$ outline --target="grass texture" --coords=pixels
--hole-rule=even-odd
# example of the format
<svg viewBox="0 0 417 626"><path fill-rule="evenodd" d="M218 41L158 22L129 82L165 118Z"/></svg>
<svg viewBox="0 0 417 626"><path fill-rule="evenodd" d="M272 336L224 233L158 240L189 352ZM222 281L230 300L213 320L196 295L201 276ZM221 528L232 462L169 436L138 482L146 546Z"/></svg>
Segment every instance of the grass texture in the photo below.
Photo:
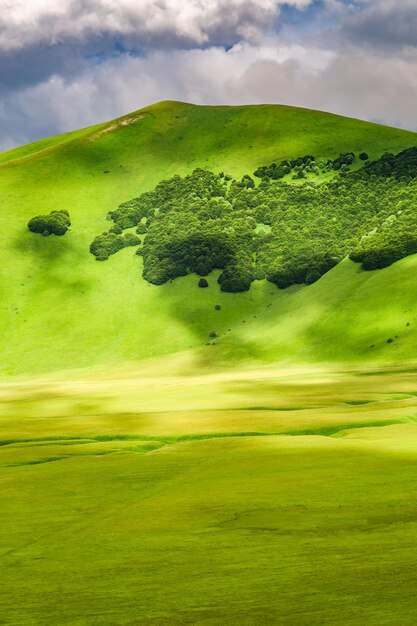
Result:
<svg viewBox="0 0 417 626"><path fill-rule="evenodd" d="M414 494L416 489L417 397L414 372L379 370L371 372L264 368L239 374L227 373L203 377L163 376L156 378L121 376L119 380L95 379L62 383L47 379L1 386L0 480L2 487L2 522L0 530L1 579L0 606L3 624L14 625L169 624L281 624L302 626L324 624L411 625L415 623L416 537Z"/></svg>

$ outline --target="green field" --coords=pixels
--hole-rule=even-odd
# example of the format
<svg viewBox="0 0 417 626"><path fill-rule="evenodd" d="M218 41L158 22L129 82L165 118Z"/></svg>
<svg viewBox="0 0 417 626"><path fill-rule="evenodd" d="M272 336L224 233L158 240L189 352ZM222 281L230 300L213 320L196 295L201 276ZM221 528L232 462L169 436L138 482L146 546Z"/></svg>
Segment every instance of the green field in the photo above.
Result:
<svg viewBox="0 0 417 626"><path fill-rule="evenodd" d="M52 138L0 155L1 296L0 427L0 624L7 626L115 626L199 624L306 626L337 625L415 626L417 618L414 589L417 582L417 384L417 255L409 256L383 270L366 272L347 258L314 284L281 290L267 281L256 281L247 293L221 293L215 272L208 277L209 289L198 289L195 274L156 287L141 278L142 261L129 247L103 263L96 263L88 248L95 235L108 228L106 213L165 178L203 167L240 176L263 164L308 153L334 159L341 152L366 150L373 159L417 144L416 134L318 112L275 106L237 107L200 107L167 101L100 126ZM26 224L32 216L54 210L68 209L73 227L64 237L42 237L28 232Z"/></svg>
<svg viewBox="0 0 417 626"><path fill-rule="evenodd" d="M0 595L2 623L15 625L166 624L343 624L415 625L416 544L417 528L415 510L417 443L417 405L416 372L379 370L366 372L266 368L237 374L187 377L169 376L147 377L146 371L124 372L118 380L98 379L64 382L49 380L5 385L2 390L2 446L0 450L2 506L0 545L2 556L2 585Z"/></svg>

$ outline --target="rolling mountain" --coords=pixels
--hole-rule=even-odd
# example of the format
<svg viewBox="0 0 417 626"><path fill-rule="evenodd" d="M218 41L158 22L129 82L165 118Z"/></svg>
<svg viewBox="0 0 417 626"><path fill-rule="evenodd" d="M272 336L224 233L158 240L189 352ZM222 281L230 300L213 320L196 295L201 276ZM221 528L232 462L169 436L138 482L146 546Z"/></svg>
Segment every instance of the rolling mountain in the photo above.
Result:
<svg viewBox="0 0 417 626"><path fill-rule="evenodd" d="M215 365L249 361L391 362L412 359L417 348L414 311L417 299L416 257L410 256L381 271L366 272L347 258L311 285L294 285L284 290L265 280L256 280L245 293L223 293L217 283L218 269L208 277L209 289L197 289L198 277L193 273L156 286L142 278L142 261L129 246L103 263L96 263L88 248L96 235L110 228L106 215L122 203L154 188L161 180L190 174L195 168L226 172L236 180L266 164L289 160L308 154L323 160L336 159L340 153L365 151L372 161L386 152L398 153L417 144L417 134L320 112L281 106L204 107L175 102L162 102L105 124L48 139L0 155L1 275L1 306L0 327L3 347L2 376L35 374L87 367L103 367L176 353L188 354L194 364ZM28 232L27 223L33 216L66 209L70 213L72 225L64 237L44 237ZM318 180L330 180L330 174L321 173Z"/></svg>

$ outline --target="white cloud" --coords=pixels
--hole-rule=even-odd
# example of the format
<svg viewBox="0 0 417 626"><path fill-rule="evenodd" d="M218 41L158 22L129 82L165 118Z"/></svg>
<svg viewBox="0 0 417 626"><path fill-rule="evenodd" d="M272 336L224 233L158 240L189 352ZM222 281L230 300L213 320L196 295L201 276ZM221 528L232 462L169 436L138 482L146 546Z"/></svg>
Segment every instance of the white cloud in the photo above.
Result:
<svg viewBox="0 0 417 626"><path fill-rule="evenodd" d="M0 0L0 50L11 51L24 47L42 44L53 45L69 39L82 41L92 36L105 33L117 36L133 36L139 38L144 45L157 41L164 44L181 41L199 45L209 44L213 39L217 42L231 38L252 39L268 28L279 10L280 5L286 4L299 8L307 7L313 0L35 0Z"/></svg>

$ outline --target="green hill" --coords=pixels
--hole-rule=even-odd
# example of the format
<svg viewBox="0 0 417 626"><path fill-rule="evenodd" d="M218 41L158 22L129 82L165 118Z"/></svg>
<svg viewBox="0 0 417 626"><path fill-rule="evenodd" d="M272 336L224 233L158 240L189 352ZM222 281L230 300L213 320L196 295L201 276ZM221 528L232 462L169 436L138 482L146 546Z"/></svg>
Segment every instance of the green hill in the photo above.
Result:
<svg viewBox="0 0 417 626"><path fill-rule="evenodd" d="M0 548L3 575L0 596L0 623L50 626L228 624L280 624L302 626L369 624L391 626L415 624L417 394L415 385L417 328L417 179L417 134L312 111L277 106L202 107L167 101L102 125L51 138L0 155L0 328L2 345L0 399L0 482L2 486ZM139 228L142 243L123 247ZM208 288L198 288L200 277L208 282ZM217 282L228 271L228 281Z"/></svg>
<svg viewBox="0 0 417 626"><path fill-rule="evenodd" d="M416 134L314 111L277 106L205 107L165 101L106 124L51 138L0 155L1 251L1 330L3 349L1 375L33 374L64 369L116 364L192 350L201 363L254 359L259 360L393 361L413 358L416 341L413 326L414 287L413 256L381 271L366 273L347 260L310 287L294 287L281 291L267 281L256 281L247 293L237 294L221 292L214 276L208 278L209 289L196 289L197 275L190 275L156 287L141 278L141 259L128 247L104 263L96 263L88 248L94 236L110 227L105 215L123 202L153 188L161 179L188 174L198 166L217 172L222 170L237 178L267 163L314 153L316 158L335 159L342 151L367 152L374 160L387 151L395 153L417 144ZM41 237L27 232L27 221L35 215L48 213L53 210L69 210L73 227L63 238ZM214 343L209 336L214 331L218 337Z"/></svg>

